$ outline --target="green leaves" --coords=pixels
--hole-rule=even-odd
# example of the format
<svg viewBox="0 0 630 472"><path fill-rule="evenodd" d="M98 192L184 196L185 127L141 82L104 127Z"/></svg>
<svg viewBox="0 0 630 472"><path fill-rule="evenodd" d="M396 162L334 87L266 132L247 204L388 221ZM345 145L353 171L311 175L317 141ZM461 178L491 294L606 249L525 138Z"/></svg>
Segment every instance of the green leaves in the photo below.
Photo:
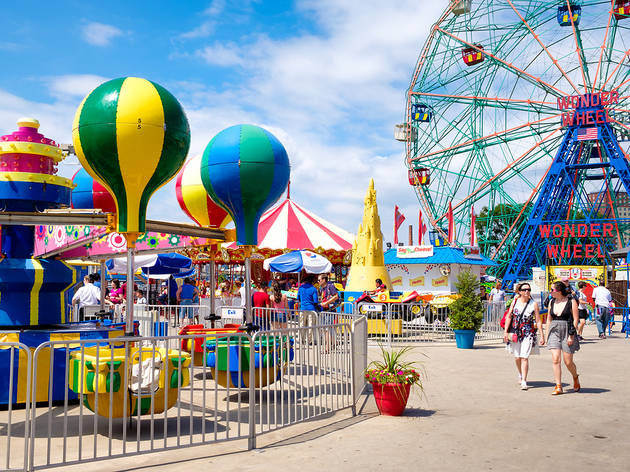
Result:
<svg viewBox="0 0 630 472"><path fill-rule="evenodd" d="M479 281L477 277L469 271L463 271L458 275L458 279L455 286L461 296L450 305L451 314L450 317L450 326L454 329L479 331L483 322L483 305L479 296Z"/></svg>

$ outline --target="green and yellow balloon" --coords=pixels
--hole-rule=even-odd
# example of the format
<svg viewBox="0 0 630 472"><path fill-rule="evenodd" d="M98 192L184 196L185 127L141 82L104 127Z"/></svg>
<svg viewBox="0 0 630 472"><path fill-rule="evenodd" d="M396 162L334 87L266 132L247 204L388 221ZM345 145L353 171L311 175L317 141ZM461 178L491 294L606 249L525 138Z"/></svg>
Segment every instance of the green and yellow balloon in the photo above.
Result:
<svg viewBox="0 0 630 472"><path fill-rule="evenodd" d="M108 81L97 87L83 100L76 113L73 125L73 140L75 151L86 171L110 191L116 201L117 213L117 231L125 234L130 245L145 231L146 210L151 194L175 176L184 163L190 144L190 131L188 121L182 107L174 96L160 85L142 78L127 77Z"/></svg>

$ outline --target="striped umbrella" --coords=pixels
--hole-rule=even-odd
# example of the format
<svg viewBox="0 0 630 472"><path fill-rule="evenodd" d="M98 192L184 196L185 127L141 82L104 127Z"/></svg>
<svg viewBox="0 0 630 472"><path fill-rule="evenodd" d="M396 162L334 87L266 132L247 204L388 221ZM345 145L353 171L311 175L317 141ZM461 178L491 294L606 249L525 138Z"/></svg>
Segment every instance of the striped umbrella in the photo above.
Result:
<svg viewBox="0 0 630 472"><path fill-rule="evenodd" d="M104 212L109 213L116 213L116 204L113 198L107 189L97 181L90 176L85 169L81 168L74 175L72 180L76 187L72 190L71 199L71 207L77 209L100 209Z"/></svg>
<svg viewBox="0 0 630 472"><path fill-rule="evenodd" d="M200 170L202 155L197 155L186 162L177 176L176 185L176 194L178 202L183 211L198 225L204 227L216 227L223 228L232 220L227 212L210 198L202 182Z"/></svg>
<svg viewBox="0 0 630 472"><path fill-rule="evenodd" d="M259 219L264 211L273 205L286 189L289 180L290 168L289 160L285 149L275 136L260 127L245 124L230 127L217 134L207 146L203 154L201 166L201 175L203 184L212 199L226 209L235 222L237 243L241 245L256 245L258 241L257 231Z"/></svg>
<svg viewBox="0 0 630 472"><path fill-rule="evenodd" d="M87 172L109 190L116 202L117 212L117 232L127 233L128 241L145 230L146 209L150 197L158 188L170 180L182 166L189 148L190 136L188 121L179 103L166 89L155 83L141 78L128 77L111 80L100 85L85 98L77 110L73 125L73 141L76 153Z"/></svg>

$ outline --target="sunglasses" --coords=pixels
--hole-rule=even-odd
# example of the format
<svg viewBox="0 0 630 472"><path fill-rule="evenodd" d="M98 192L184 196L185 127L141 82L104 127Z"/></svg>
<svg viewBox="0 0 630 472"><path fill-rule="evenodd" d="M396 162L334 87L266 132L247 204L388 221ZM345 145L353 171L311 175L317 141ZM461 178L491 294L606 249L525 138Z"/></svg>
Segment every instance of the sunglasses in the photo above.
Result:
<svg viewBox="0 0 630 472"><path fill-rule="evenodd" d="M522 291L531 292L531 288L526 288L524 289L519 290Z"/></svg>

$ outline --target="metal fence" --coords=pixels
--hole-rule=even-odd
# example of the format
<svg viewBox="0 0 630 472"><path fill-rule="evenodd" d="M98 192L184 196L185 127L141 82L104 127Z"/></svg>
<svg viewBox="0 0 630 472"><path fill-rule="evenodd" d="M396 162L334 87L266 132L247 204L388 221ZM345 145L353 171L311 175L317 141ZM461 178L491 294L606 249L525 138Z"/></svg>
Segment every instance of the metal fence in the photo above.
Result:
<svg viewBox="0 0 630 472"><path fill-rule="evenodd" d="M28 443L30 423L30 411L31 385L32 359L31 352L26 345L19 343L6 342L0 344L0 358L5 366L11 366L8 370L8 377L0 379L0 398L7 403L6 410L0 411L0 470L26 470L28 462ZM14 404L25 403L24 408L14 408Z"/></svg>
<svg viewBox="0 0 630 472"><path fill-rule="evenodd" d="M7 411L0 412L3 450L7 456L0 469L30 470L245 438L252 449L258 435L349 407L353 408L364 385L363 372L367 363L367 343L364 317L352 318L323 313L318 315L314 326L300 327L296 324L284 328L251 334L235 331L182 335L55 341L47 342L34 349L15 343L1 343L0 350L9 352L8 362L14 366L22 356L26 359L28 374L25 406L17 415L12 406L16 399L11 396ZM63 401L52 402L53 389L63 388ZM10 376L8 390L13 392L18 379ZM57 382L31 381L35 379L57 378Z"/></svg>
<svg viewBox="0 0 630 472"><path fill-rule="evenodd" d="M367 331L369 339L379 342L395 343L433 342L454 341L454 332L450 325L449 317L450 313L448 306L438 307L427 304L416 303L398 304L384 304L374 303L361 305L358 311L367 316ZM503 338L503 330L500 326L500 321L505 310L505 303L483 302L483 322L480 330L476 335L476 339L482 339L486 340L499 339Z"/></svg>

